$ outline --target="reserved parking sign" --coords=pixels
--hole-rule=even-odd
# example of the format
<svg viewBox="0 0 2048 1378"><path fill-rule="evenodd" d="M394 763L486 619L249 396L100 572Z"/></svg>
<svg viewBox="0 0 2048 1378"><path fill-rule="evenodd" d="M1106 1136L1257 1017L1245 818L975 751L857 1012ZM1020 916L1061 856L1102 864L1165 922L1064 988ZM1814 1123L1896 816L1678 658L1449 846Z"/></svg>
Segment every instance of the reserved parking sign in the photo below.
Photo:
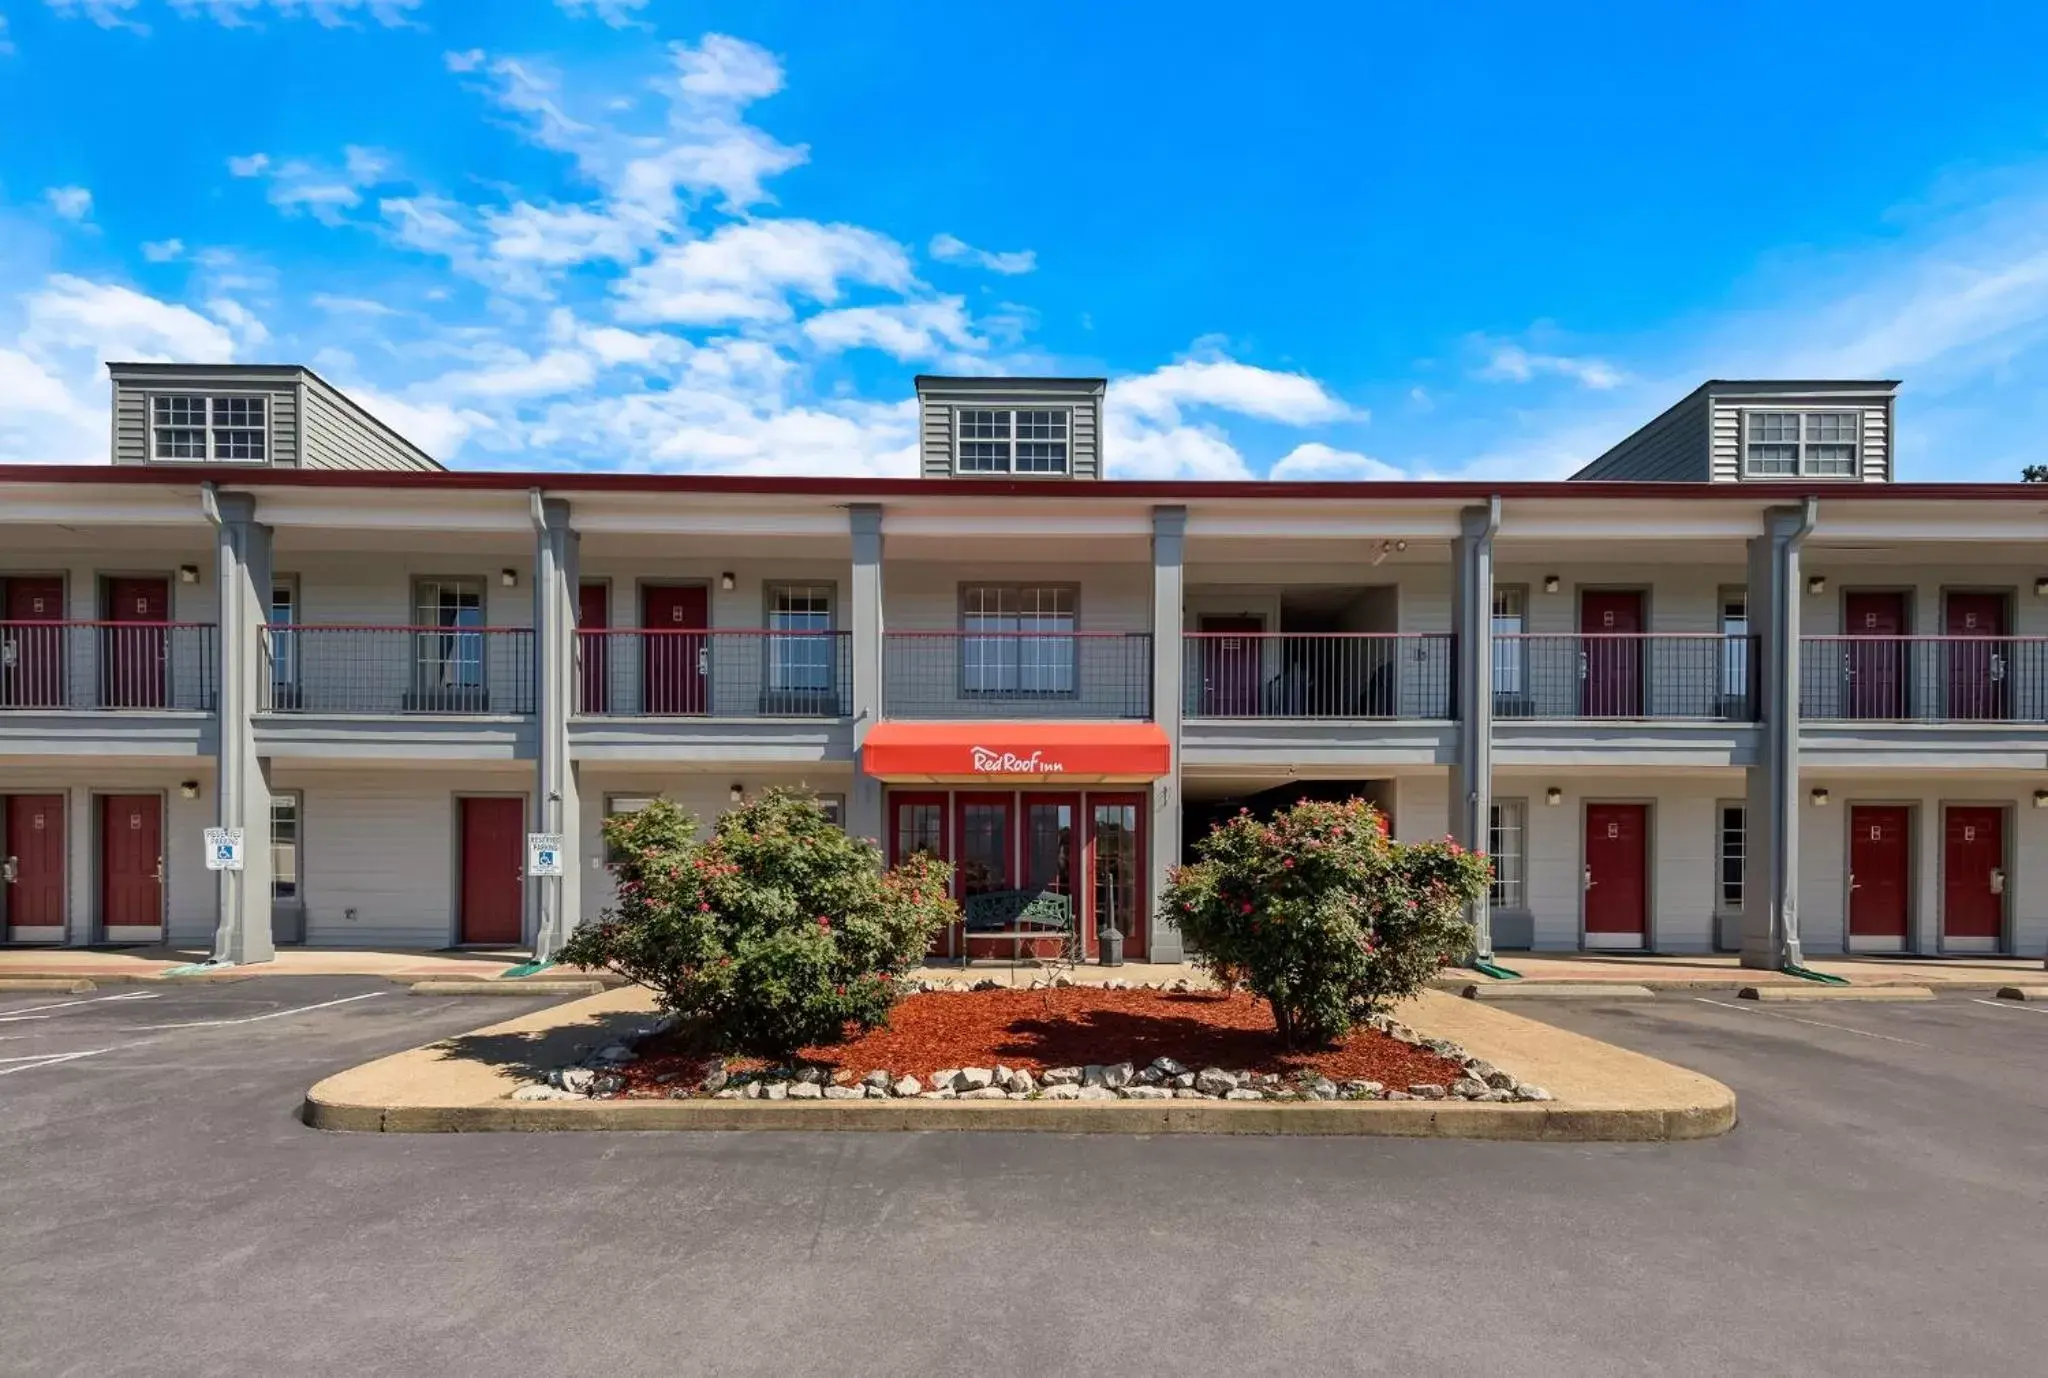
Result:
<svg viewBox="0 0 2048 1378"><path fill-rule="evenodd" d="M240 871L245 868L244 829L208 828L204 834L208 870L216 871Z"/></svg>

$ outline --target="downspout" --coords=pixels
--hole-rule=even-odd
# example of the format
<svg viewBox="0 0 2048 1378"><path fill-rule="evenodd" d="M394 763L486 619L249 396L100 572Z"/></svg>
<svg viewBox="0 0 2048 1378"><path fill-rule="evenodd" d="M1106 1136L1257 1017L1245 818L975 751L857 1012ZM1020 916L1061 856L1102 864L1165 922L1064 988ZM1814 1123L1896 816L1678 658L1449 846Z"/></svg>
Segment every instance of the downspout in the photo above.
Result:
<svg viewBox="0 0 2048 1378"><path fill-rule="evenodd" d="M1779 965L1784 974L1826 985L1848 985L1847 979L1812 970L1798 960L1799 946L1795 929L1797 910L1796 905L1791 908L1792 923L1782 923L1779 935ZM1789 792L1795 797L1798 753L1798 723L1787 724L1774 766L1780 774L1780 789L1787 789L1782 777L1789 772L1795 779ZM1818 523L1818 498L1810 495L1804 499L1800 524L1786 540L1787 556L1798 554ZM1788 701L1796 707L1798 690L1797 664L1802 651L1799 639L1787 637L1787 655L1791 665L1785 676L1789 683ZM1788 601L1797 600L1803 592L1799 587L1787 589ZM1796 888L1797 876L1789 877L1786 883ZM1785 868L1782 856L1778 861L1781 875ZM1797 807L1796 796L1791 807Z"/></svg>
<svg viewBox="0 0 2048 1378"><path fill-rule="evenodd" d="M1474 637L1492 638L1490 595L1493 565L1492 554L1493 542L1502 522L1503 503L1499 494L1488 497L1486 521L1476 539L1482 541L1487 552L1489 600L1484 610L1472 615ZM1475 951L1464 965L1488 977L1501 980L1521 979L1521 973L1496 963L1493 959L1490 918L1485 953ZM1469 675L1471 701L1463 706L1468 715L1476 716L1483 696L1492 693L1490 672L1486 677ZM1472 811L1472 830L1476 841L1486 841L1487 820L1478 818L1476 790L1469 789L1464 807ZM1491 712L1486 715L1487 748L1485 763L1490 798L1491 757L1490 752Z"/></svg>
<svg viewBox="0 0 2048 1378"><path fill-rule="evenodd" d="M538 544L546 540L546 524L542 489L535 487L528 490L530 519ZM543 958L537 952L529 961L514 966L499 974L501 978L518 978L532 976L553 966L555 962L551 956ZM537 678L546 672L547 652L540 642L542 629L536 625L535 636L536 657L534 671ZM556 882L554 877L540 877L540 882L544 885ZM561 900L558 888L555 907L558 914ZM540 571L536 565L535 582L538 591Z"/></svg>

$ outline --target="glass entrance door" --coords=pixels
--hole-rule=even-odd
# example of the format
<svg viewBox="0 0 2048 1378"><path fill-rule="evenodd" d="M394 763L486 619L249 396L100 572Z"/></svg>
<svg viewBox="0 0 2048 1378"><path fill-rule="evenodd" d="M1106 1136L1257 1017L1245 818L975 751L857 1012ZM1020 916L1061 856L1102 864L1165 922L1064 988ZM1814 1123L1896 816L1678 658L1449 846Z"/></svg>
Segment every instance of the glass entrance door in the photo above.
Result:
<svg viewBox="0 0 2048 1378"><path fill-rule="evenodd" d="M1093 938L1112 926L1124 934L1124 953L1127 959L1143 959L1148 948L1144 907L1144 862L1141 827L1143 797L1092 795L1088 796L1089 828L1087 864L1091 926L1091 953L1095 950Z"/></svg>
<svg viewBox="0 0 2048 1378"><path fill-rule="evenodd" d="M1022 889L1045 901L1055 897L1065 905L1066 921L1072 931L1083 923L1082 906L1076 882L1080 844L1079 816L1080 802L1077 796L1044 796L1026 793L1020 796L1022 807ZM1060 939L1017 943L1028 955L1048 959L1060 955ZM1043 911L1053 906L1042 903L1038 907Z"/></svg>

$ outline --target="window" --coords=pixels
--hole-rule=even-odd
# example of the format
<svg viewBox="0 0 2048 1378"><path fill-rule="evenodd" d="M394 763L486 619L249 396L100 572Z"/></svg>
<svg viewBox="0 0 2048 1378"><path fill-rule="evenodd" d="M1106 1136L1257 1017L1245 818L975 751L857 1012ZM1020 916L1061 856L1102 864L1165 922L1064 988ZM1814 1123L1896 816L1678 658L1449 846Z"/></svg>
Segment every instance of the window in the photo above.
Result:
<svg viewBox="0 0 2048 1378"><path fill-rule="evenodd" d="M476 630L484 626L484 591L481 579L425 579L416 584L414 626L421 629L416 638L416 667L420 690L435 690L452 687L479 688L484 684L484 637Z"/></svg>
<svg viewBox="0 0 2048 1378"><path fill-rule="evenodd" d="M1746 591L1729 590L1722 593L1720 608L1720 630L1725 642L1722 649L1723 673L1723 695L1729 699L1746 700L1749 692L1749 626L1746 610Z"/></svg>
<svg viewBox="0 0 2048 1378"><path fill-rule="evenodd" d="M830 585L787 585L769 590L769 626L772 633L802 634L769 636L769 688L780 691L824 691L833 688L837 641L831 636L833 591Z"/></svg>
<svg viewBox="0 0 2048 1378"><path fill-rule="evenodd" d="M1490 903L1494 909L1519 910L1527 907L1525 876L1525 833L1526 805L1522 800L1498 801L1491 806L1488 848L1494 872Z"/></svg>
<svg viewBox="0 0 2048 1378"><path fill-rule="evenodd" d="M962 625L966 633L961 650L963 690L971 694L1071 694L1075 692L1076 626L1077 589L1065 586L976 585L962 589Z"/></svg>
<svg viewBox="0 0 2048 1378"><path fill-rule="evenodd" d="M653 797L610 796L605 801L605 817L607 822L615 818L632 815L644 810L656 801ZM607 865L614 866L621 864L625 857L612 843L607 833L605 844L605 861Z"/></svg>
<svg viewBox="0 0 2048 1378"><path fill-rule="evenodd" d="M822 794L815 797L829 822L843 830L844 826L845 796L836 794Z"/></svg>
<svg viewBox="0 0 2048 1378"><path fill-rule="evenodd" d="M295 793L282 793L271 796L271 836L272 892L274 901L297 901L301 898L300 885L300 796Z"/></svg>
<svg viewBox="0 0 2048 1378"><path fill-rule="evenodd" d="M1520 587L1495 588L1493 596L1492 630L1495 637L1493 678L1495 696L1519 696L1524 691L1526 646L1522 641L1501 641L1501 637L1518 637L1526 632L1526 591Z"/></svg>
<svg viewBox="0 0 2048 1378"><path fill-rule="evenodd" d="M271 682L274 690L281 688L289 689L298 683L298 637L289 629L297 623L295 583L288 579L279 579L273 582L267 621L270 627L271 667Z"/></svg>
<svg viewBox="0 0 2048 1378"><path fill-rule="evenodd" d="M962 409L956 413L956 469L962 473L1066 474L1068 470L1069 411L1061 409L1018 410Z"/></svg>
<svg viewBox="0 0 2048 1378"><path fill-rule="evenodd" d="M1745 414L1745 474L1754 477L1855 477L1858 472L1859 416L1854 412L1754 412Z"/></svg>
<svg viewBox="0 0 2048 1378"><path fill-rule="evenodd" d="M266 400L261 397L216 397L178 394L152 397L153 458L163 460L261 462L266 459Z"/></svg>
<svg viewBox="0 0 2048 1378"><path fill-rule="evenodd" d="M1745 807L1737 805L1722 805L1719 811L1720 820L1718 905L1722 910L1733 911L1742 908L1745 864Z"/></svg>

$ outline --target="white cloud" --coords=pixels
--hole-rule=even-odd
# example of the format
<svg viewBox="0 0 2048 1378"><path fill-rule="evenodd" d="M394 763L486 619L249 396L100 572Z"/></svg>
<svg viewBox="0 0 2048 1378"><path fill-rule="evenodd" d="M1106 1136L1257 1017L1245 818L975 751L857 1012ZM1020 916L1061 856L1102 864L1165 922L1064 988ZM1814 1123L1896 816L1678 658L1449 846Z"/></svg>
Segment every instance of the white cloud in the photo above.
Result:
<svg viewBox="0 0 2048 1378"><path fill-rule="evenodd" d="M766 412L738 403L724 393L681 388L606 399L562 403L550 408L530 438L535 450L572 460L592 455L629 456L625 468L752 474L910 477L918 472L915 401L886 404L805 405Z"/></svg>
<svg viewBox="0 0 2048 1378"><path fill-rule="evenodd" d="M91 191L83 186L69 185L47 189L45 193L46 201L57 215L75 223L84 221L92 210L93 198Z"/></svg>
<svg viewBox="0 0 2048 1378"><path fill-rule="evenodd" d="M15 54L18 50L8 33L8 22L6 16L0 14L0 57L10 56Z"/></svg>
<svg viewBox="0 0 2048 1378"><path fill-rule="evenodd" d="M738 106L776 94L784 86L784 72L777 58L755 44L712 32L695 47L683 42L670 45L679 76L678 85L686 94L710 102L722 102Z"/></svg>
<svg viewBox="0 0 2048 1378"><path fill-rule="evenodd" d="M594 16L614 28L647 27L638 17L639 12L646 7L648 0L557 0L558 6L571 17Z"/></svg>
<svg viewBox="0 0 2048 1378"><path fill-rule="evenodd" d="M582 206L564 205L540 206L521 201L504 210L485 208L481 213L481 233L490 240L488 253L500 260L555 269L593 260L630 260L638 255L638 247L631 229L613 217Z"/></svg>
<svg viewBox="0 0 2048 1378"><path fill-rule="evenodd" d="M481 368L446 373L417 389L434 396L497 399L556 396L588 387L596 378L596 364L588 354L571 350L553 350L535 358L515 351Z"/></svg>
<svg viewBox="0 0 2048 1378"><path fill-rule="evenodd" d="M152 263L162 263L176 260L183 255L185 246L182 240L174 237L165 240L145 242L141 245L141 251L145 260Z"/></svg>
<svg viewBox="0 0 2048 1378"><path fill-rule="evenodd" d="M1268 478L1278 481L1349 480L1388 481L1410 477L1395 466L1360 453L1340 450L1319 442L1308 442L1297 446L1272 465Z"/></svg>
<svg viewBox="0 0 2048 1378"><path fill-rule="evenodd" d="M115 359L141 361L228 362L234 358L235 344L228 330L187 307L167 303L119 285L92 282L74 275L53 275L42 290L28 298L23 339L43 348L91 350L97 363Z"/></svg>
<svg viewBox="0 0 2048 1378"><path fill-rule="evenodd" d="M1036 251L1028 250L1003 252L979 249L949 233L934 235L927 248L932 257L944 262L972 264L1000 274L1011 275L1028 274L1036 268Z"/></svg>
<svg viewBox="0 0 2048 1378"><path fill-rule="evenodd" d="M423 0L169 0L170 7L184 18L204 15L227 27L242 27L274 14L282 18L310 17L325 28L352 26L365 17L385 27L414 27L411 12L419 8ZM126 5L134 0L121 0Z"/></svg>
<svg viewBox="0 0 2048 1378"><path fill-rule="evenodd" d="M1626 381L1626 375L1613 365L1600 359L1533 352L1512 343L1497 342L1487 344L1487 358L1476 376L1493 381L1529 382L1540 374L1564 377L1590 390L1603 391L1613 389Z"/></svg>
<svg viewBox="0 0 2048 1378"><path fill-rule="evenodd" d="M482 48L473 48L466 50L445 52L443 57L444 65L449 72L464 74L476 71L482 66L488 56Z"/></svg>
<svg viewBox="0 0 2048 1378"><path fill-rule="evenodd" d="M148 32L147 26L129 18L129 12L136 8L141 0L47 0L49 8L59 16L69 18L84 17L102 29L126 29L142 35Z"/></svg>
<svg viewBox="0 0 2048 1378"><path fill-rule="evenodd" d="M871 346L904 361L948 358L956 351L974 352L983 346L975 335L962 297L950 296L934 300L848 308L818 313L802 322L803 334L813 343L830 352Z"/></svg>
<svg viewBox="0 0 2048 1378"><path fill-rule="evenodd" d="M324 293L315 293L309 300L313 307L333 314L378 317L394 317L403 314L396 309L382 302L369 299L348 297Z"/></svg>
<svg viewBox="0 0 2048 1378"><path fill-rule="evenodd" d="M270 336L267 327L244 306L230 298L217 297L206 302L211 315L230 329L242 351L256 350L268 343Z"/></svg>
<svg viewBox="0 0 2048 1378"><path fill-rule="evenodd" d="M645 365L677 361L692 349L688 342L670 334L635 332L612 326L599 326L578 330L573 337L604 366Z"/></svg>
<svg viewBox="0 0 2048 1378"><path fill-rule="evenodd" d="M1111 385L1108 403L1154 423L1178 422L1183 407L1201 407L1297 426L1361 417L1309 375L1264 369L1225 358L1186 360Z"/></svg>
<svg viewBox="0 0 2048 1378"><path fill-rule="evenodd" d="M792 316L791 295L831 306L841 298L842 284L855 283L902 292L914 282L907 254L894 240L857 226L791 219L727 224L706 238L668 246L616 284L621 318L633 321L713 324L725 321L774 321Z"/></svg>
<svg viewBox="0 0 2048 1378"><path fill-rule="evenodd" d="M259 151L250 155L230 156L227 160L227 165L230 175L239 178L248 178L260 175L269 167L271 161L268 154Z"/></svg>
<svg viewBox="0 0 2048 1378"><path fill-rule="evenodd" d="M406 401L385 394L375 389L358 385L347 387L349 396L386 425L436 458L446 462L455 455L470 436L492 431L495 424L491 416L473 408L452 406L446 403Z"/></svg>

